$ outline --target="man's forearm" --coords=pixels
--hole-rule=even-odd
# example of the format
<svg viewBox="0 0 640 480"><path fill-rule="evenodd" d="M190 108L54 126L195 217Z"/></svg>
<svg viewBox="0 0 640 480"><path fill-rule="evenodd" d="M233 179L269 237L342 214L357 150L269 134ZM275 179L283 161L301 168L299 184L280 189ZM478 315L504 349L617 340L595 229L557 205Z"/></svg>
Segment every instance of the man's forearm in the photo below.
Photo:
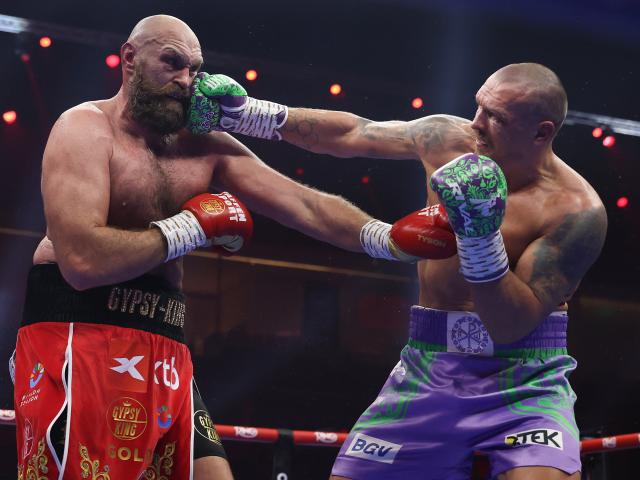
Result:
<svg viewBox="0 0 640 480"><path fill-rule="evenodd" d="M347 250L357 252L364 252L360 243L360 232L364 224L371 220L370 216L343 198L335 195L314 191L309 191L302 197L295 200L298 207L293 215L290 210L263 212L285 226L299 231L311 237Z"/></svg>
<svg viewBox="0 0 640 480"><path fill-rule="evenodd" d="M537 298L531 288L512 272L509 273L497 281L492 282L471 284L475 310L479 315L494 341L498 343L512 343L524 337L536 328L549 312L545 311L543 304Z"/></svg>
<svg viewBox="0 0 640 480"><path fill-rule="evenodd" d="M66 280L75 288L81 290L128 280L146 273L164 262L167 254L167 248L163 235L157 227L142 231L122 230L106 226L104 227L95 227L85 234L75 238L65 239L66 246L52 238L56 251L57 261Z"/></svg>
<svg viewBox="0 0 640 480"><path fill-rule="evenodd" d="M364 124L368 121L350 113L344 112L299 108L289 108L287 120L280 132L285 141L315 153L322 153L342 157L347 157L358 152L351 152L348 143L349 135L353 134Z"/></svg>

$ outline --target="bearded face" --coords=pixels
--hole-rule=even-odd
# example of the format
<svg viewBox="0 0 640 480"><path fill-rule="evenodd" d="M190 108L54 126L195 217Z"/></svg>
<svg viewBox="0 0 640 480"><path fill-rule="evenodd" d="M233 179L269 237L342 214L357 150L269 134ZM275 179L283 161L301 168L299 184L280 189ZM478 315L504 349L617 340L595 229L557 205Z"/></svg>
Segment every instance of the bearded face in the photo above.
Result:
<svg viewBox="0 0 640 480"><path fill-rule="evenodd" d="M175 132L183 128L186 122L186 116L190 93L188 89L184 90L177 85L172 83L164 86L158 86L146 76L144 63L140 62L136 65L134 73L130 81L128 104L129 111L133 119L141 124L150 128L158 134L165 135Z"/></svg>

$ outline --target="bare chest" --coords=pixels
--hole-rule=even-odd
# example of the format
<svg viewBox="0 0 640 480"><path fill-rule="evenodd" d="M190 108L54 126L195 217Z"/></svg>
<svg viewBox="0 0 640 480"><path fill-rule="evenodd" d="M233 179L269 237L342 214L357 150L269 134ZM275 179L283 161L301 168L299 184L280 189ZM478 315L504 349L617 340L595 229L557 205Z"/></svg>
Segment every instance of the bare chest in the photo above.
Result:
<svg viewBox="0 0 640 480"><path fill-rule="evenodd" d="M110 200L108 224L128 228L146 228L150 221L165 218L178 212L182 204L190 198L208 190L214 172L214 163L210 157L181 153L178 148L161 152L154 152L145 146L124 141L115 144L110 166Z"/></svg>

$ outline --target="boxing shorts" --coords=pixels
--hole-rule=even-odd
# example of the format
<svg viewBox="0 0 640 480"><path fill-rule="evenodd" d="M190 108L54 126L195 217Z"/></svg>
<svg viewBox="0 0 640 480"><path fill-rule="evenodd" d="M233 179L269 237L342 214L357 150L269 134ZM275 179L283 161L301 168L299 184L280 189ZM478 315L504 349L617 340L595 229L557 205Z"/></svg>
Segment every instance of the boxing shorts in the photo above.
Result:
<svg viewBox="0 0 640 480"><path fill-rule="evenodd" d="M16 415L18 462L18 478L81 479L91 478L103 480L150 478L183 479L192 478L194 458L211 455L224 457L224 451L210 417L193 381L193 369L189 350L185 344L183 330L185 307L183 295L159 278L144 276L121 284L76 291L64 281L56 263L33 266L29 274L24 313L16 344L14 400Z"/></svg>
<svg viewBox="0 0 640 480"><path fill-rule="evenodd" d="M532 466L554 467L570 474L581 470L579 432L574 418L573 407L576 397L568 381L569 374L576 368L576 361L566 353L567 313L553 312L528 336L512 344L496 346L477 315L469 312L448 312L415 306L411 308L409 340L401 353L400 361L392 371L377 398L357 421L341 449L331 474L357 480L387 480L415 478L435 480L470 479L473 453L478 452L488 455L492 477L517 467Z"/></svg>

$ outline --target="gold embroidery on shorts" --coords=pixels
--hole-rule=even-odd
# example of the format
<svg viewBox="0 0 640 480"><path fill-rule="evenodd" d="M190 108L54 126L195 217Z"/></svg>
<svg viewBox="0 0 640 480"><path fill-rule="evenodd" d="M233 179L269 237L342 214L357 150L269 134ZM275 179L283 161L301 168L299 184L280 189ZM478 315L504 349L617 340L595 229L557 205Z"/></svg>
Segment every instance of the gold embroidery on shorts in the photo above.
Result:
<svg viewBox="0 0 640 480"><path fill-rule="evenodd" d="M82 459L80 463L82 478L88 478L91 474L91 480L110 480L109 471L109 466L105 464L103 471L100 473L100 462L97 460L92 460L89 456L87 447L81 444L80 443L79 448L80 455Z"/></svg>
<svg viewBox="0 0 640 480"><path fill-rule="evenodd" d="M18 473L17 480L23 480L24 476L24 469L23 465L18 465Z"/></svg>
<svg viewBox="0 0 640 480"><path fill-rule="evenodd" d="M48 480L47 474L48 470L47 464L49 459L45 453L45 442L43 437L38 443L38 448L37 453L30 458L27 464L26 476L26 480ZM18 478L22 480L23 471L19 468ZM44 475L40 475L41 471Z"/></svg>
<svg viewBox="0 0 640 480"><path fill-rule="evenodd" d="M142 477L145 480L168 480L172 473L172 468L174 464L173 460L173 456L175 452L175 441L166 445L162 456L156 454L154 457L153 463L147 468Z"/></svg>

